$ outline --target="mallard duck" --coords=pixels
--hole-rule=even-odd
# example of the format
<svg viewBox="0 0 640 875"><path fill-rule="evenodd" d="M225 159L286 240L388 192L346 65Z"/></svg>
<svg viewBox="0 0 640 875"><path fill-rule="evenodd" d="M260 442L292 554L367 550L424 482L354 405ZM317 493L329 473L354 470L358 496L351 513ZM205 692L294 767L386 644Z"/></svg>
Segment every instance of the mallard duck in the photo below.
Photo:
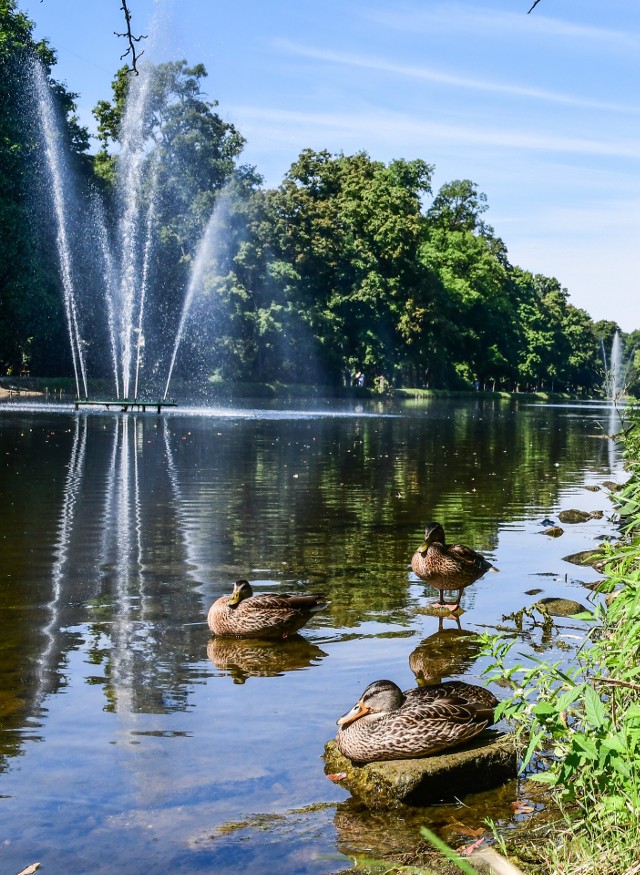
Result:
<svg viewBox="0 0 640 875"><path fill-rule="evenodd" d="M445 606L453 611L459 607L463 589L474 582L490 570L498 571L484 556L467 546L459 544L446 545L444 528L438 523L433 522L426 525L424 542L413 555L411 565L415 574L423 580L440 590L439 604ZM457 591L457 598L454 604L444 602L443 594L445 590Z"/></svg>
<svg viewBox="0 0 640 875"><path fill-rule="evenodd" d="M437 685L412 689L403 693L393 681L379 680L369 685L353 708L337 721L339 728L336 738L337 748L352 761L364 763L374 761L423 757L461 744L476 736L494 721L493 709L499 702L489 690L459 681L451 681Z"/></svg>
<svg viewBox="0 0 640 875"><path fill-rule="evenodd" d="M249 582L244 579L235 582L231 596L222 597L216 600L209 610L207 620L210 630L216 635L220 636L246 638L286 638L297 631L308 622L314 613L327 605L328 601L319 595L265 594L255 595Z"/></svg>

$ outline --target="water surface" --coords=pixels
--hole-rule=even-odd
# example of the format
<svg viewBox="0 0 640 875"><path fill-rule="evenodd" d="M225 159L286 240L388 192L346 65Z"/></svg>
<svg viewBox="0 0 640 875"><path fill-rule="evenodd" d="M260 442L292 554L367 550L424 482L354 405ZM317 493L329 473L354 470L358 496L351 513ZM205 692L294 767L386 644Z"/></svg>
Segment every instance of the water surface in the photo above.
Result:
<svg viewBox="0 0 640 875"><path fill-rule="evenodd" d="M349 865L348 855L371 848L387 830L387 843L415 827L361 813L323 773L322 750L340 717L372 679L389 676L405 688L416 685L416 670L482 682L476 646L448 647L458 627L475 632L502 624L502 617L544 596L566 596L585 602L598 575L562 559L616 533L606 492L585 489L623 476L615 448L605 435L611 429L610 412L599 406L543 406L479 399L474 404L442 401L288 410L252 408L180 409L164 414L76 413L64 405L0 405L0 714L1 872L15 872L38 859L46 872L234 872L331 873ZM249 577L257 591L321 591L332 601L295 640L277 645L211 640L205 621L208 606L240 577ZM480 548L500 568L465 591L459 624L423 613L437 595L413 576L408 565L427 521L442 521L449 537ZM543 536L542 521L566 507L605 511L604 517L571 527L557 541ZM477 808L509 818L509 794L496 794ZM552 659L558 639L578 639L580 631L567 622L547 651Z"/></svg>

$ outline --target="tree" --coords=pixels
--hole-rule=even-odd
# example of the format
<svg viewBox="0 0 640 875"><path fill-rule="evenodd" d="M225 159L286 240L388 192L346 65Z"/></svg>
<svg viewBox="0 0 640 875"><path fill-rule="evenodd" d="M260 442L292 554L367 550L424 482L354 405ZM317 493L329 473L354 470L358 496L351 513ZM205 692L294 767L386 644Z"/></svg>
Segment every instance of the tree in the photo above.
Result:
<svg viewBox="0 0 640 875"><path fill-rule="evenodd" d="M378 375L390 378L403 366L404 342L413 334L412 313L423 290L418 252L424 230L420 199L429 192L432 168L423 161L374 162L363 152L350 156L304 150L290 169L279 189L268 195L268 208L273 232L275 261L273 269L283 283L286 301L301 314L300 335L309 339L317 351L319 372L330 382L338 382L355 370L366 370L370 377ZM318 379L310 367L307 345L296 364L303 379Z"/></svg>
<svg viewBox="0 0 640 875"><path fill-rule="evenodd" d="M442 186L427 212L428 237L421 251L422 260L438 277L442 290L439 316L441 321L439 336L441 348L440 359L448 365L448 373L441 370L440 379L468 387L476 380L492 387L512 378L515 340L514 325L514 307L509 295L508 272L509 268L506 250L501 240L493 235L493 229L480 218L487 208L486 195L478 193L476 185L468 180L456 180Z"/></svg>

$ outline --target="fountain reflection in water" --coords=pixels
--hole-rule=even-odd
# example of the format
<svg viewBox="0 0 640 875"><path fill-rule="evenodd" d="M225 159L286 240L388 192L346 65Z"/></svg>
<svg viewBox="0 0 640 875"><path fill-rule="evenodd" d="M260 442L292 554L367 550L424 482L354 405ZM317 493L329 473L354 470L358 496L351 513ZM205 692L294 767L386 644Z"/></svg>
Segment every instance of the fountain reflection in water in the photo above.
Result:
<svg viewBox="0 0 640 875"><path fill-rule="evenodd" d="M157 615L157 590L152 594L148 585L155 572L156 550L152 535L157 523L147 501L146 507L142 498L144 417L134 416L111 419L112 432L105 465L97 467L88 448L98 435L89 433L87 416L78 416L74 422L72 443L60 509L51 571L52 591L48 606L48 619L43 628L44 643L38 659L36 698L38 702L56 687L73 605L81 602L96 610L94 631L102 629L103 643L108 653L108 709L123 715L136 713L141 695L140 677L152 677L156 658L154 620ZM176 488L176 471L167 423L163 419L161 447L164 460L159 469L167 472L165 482L156 484L157 493L169 490L173 497L175 549L184 558L193 582L191 600L195 609L200 610L197 558L192 555L191 542L181 510L181 498ZM102 627L99 611L109 606L110 621ZM79 545L87 538L97 548L89 554ZM101 507L96 514L94 507L96 496L100 496Z"/></svg>
<svg viewBox="0 0 640 875"><path fill-rule="evenodd" d="M88 210L81 209L85 194L76 190L65 156L61 126L44 71L37 63L33 71L34 92L44 157L43 166L49 181L57 232L57 247L77 397L88 398L87 350L100 347L95 334L104 333L108 339L115 398L138 400L145 365L144 357L151 334L154 359L147 368L147 384L152 374L167 373L153 390L167 398L179 348L195 298L204 285L213 252L213 242L221 228L215 208L202 236L187 285L181 315L175 314L177 330L159 326L156 314L147 319L147 301L153 286L152 268L155 242L158 236L157 216L159 147L143 131L142 121L148 112L156 69L150 65L144 66L130 84L121 132L122 149L117 159L115 219L107 220L108 212L97 193L91 192ZM93 299L93 286L100 289L99 304ZM82 262L82 274L75 266ZM93 362L100 369L103 362Z"/></svg>
<svg viewBox="0 0 640 875"><path fill-rule="evenodd" d="M43 629L45 644L38 661L38 683L36 691L36 700L40 702L54 670L55 653L59 644L59 633L61 626L61 610L66 598L64 583L66 576L70 541L78 513L79 497L86 454L87 438L86 421L75 420L73 440L70 458L67 470L54 553L55 557L52 568L52 594L48 605L49 619Z"/></svg>

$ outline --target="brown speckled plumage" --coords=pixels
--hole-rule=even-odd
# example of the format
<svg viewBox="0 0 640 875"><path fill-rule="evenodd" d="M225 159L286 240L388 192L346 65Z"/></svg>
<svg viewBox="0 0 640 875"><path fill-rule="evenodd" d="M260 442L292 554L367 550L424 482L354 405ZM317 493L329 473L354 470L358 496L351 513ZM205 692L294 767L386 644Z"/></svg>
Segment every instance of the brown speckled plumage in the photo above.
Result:
<svg viewBox="0 0 640 875"><path fill-rule="evenodd" d="M458 595L456 602L448 607L456 609L459 605L463 589L477 580L489 570L498 571L483 555L464 545L459 544L449 545L445 544L445 535L443 527L437 523L429 523L426 528L424 542L414 554L411 563L412 569L417 576L440 591L439 603L445 605L443 595L444 591L457 591Z"/></svg>
<svg viewBox="0 0 640 875"><path fill-rule="evenodd" d="M296 632L309 621L315 612L326 606L328 602L320 595L263 594L255 596L248 581L241 580L236 583L231 596L224 596L216 600L209 610L207 620L210 630L217 636L248 638L285 638Z"/></svg>
<svg viewBox="0 0 640 875"><path fill-rule="evenodd" d="M492 693L484 688L458 681L446 682L438 685L413 689L403 693L395 683L387 680L379 680L369 685L353 709L339 719L336 741L339 750L353 762L364 762L421 757L460 745L476 736L493 723L493 710L499 702Z"/></svg>

